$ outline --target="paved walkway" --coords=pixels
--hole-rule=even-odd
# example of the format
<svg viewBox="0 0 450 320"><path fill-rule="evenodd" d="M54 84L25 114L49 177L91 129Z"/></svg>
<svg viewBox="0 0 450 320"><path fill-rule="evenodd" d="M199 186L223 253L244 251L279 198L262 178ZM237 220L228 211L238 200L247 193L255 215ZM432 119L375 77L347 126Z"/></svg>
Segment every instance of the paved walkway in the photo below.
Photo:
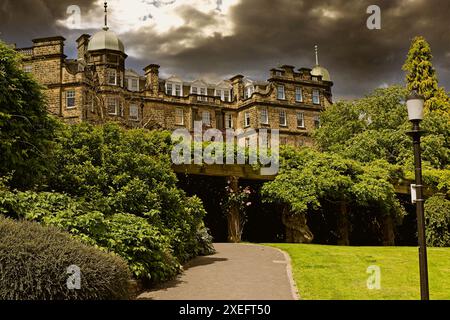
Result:
<svg viewBox="0 0 450 320"><path fill-rule="evenodd" d="M218 254L212 256L196 258L185 267L185 272L175 280L166 283L150 291L141 294L137 299L174 300L292 300L297 298L290 271L289 256L276 249L262 246L241 244L214 244Z"/></svg>

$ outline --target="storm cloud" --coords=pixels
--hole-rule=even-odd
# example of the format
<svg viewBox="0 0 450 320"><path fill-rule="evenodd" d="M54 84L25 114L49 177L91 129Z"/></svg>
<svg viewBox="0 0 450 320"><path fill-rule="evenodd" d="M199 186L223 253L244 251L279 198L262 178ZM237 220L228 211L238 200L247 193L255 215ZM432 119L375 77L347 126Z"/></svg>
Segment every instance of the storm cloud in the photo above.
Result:
<svg viewBox="0 0 450 320"><path fill-rule="evenodd" d="M128 66L140 70L149 63L159 63L164 75L176 74L188 80L201 77L213 80L228 78L236 74L242 74L258 80L266 80L269 69L278 65L287 64L303 67L312 67L314 63L314 44L320 45L320 64L329 69L334 84L334 94L337 99L360 97L381 86L403 82L404 74L401 68L404 61L412 38L417 35L424 35L431 45L441 86L450 89L450 37L448 17L450 13L450 1L444 0L234 0L234 5L228 8L226 13L215 10L205 11L199 5L215 4L215 0L193 0L177 6L173 15L181 22L162 31L152 25L140 25L122 32L119 25L110 24L111 29L119 33L129 53ZM16 43L20 46L29 46L32 38L54 35L62 35L68 39L67 44L68 55L75 55L73 41L82 33L93 33L96 29L91 26L84 30L71 30L57 22L67 17L66 10L69 5L77 5L90 17L98 15L99 25L97 29L101 27L101 0L72 0L68 1L40 0L1 0L0 5L0 38L7 42ZM382 30L369 30L365 25L369 16L366 12L369 5L377 5L381 8ZM142 4L142 0L127 1L131 7L134 2ZM110 1L110 8L114 11L114 1Z"/></svg>

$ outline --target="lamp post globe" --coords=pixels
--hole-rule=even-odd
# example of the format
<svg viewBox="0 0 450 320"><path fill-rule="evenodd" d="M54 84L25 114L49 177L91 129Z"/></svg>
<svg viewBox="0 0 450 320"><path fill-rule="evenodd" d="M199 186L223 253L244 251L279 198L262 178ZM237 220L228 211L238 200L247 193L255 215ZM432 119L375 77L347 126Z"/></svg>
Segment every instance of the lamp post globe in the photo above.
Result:
<svg viewBox="0 0 450 320"><path fill-rule="evenodd" d="M417 121L422 121L424 116L424 97L419 94L416 90L413 90L408 96L406 101L408 113L409 120L412 122Z"/></svg>

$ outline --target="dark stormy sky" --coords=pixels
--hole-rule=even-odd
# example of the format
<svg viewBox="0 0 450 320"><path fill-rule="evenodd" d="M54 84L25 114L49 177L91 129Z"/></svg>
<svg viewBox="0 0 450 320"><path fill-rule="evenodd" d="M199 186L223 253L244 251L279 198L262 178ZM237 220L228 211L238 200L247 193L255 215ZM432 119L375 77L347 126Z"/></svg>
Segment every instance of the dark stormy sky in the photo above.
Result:
<svg viewBox="0 0 450 320"><path fill-rule="evenodd" d="M196 78L204 78L211 81L228 78L236 74L242 74L257 80L266 80L270 68L282 64L288 64L300 67L312 67L314 63L314 45L318 43L320 50L320 64L328 68L335 84L334 91L336 99L361 97L378 87L403 82L404 74L401 68L412 38L416 35L423 35L430 42L434 56L434 64L437 70L441 85L450 91L450 0L155 0L110 0L109 24L112 30L119 34L129 55L127 66L139 71L149 63L159 63L164 76L175 74L189 80ZM9 43L15 43L19 46L31 46L31 38L62 35L67 39L66 53L70 58L75 56L75 39L84 32L92 34L103 25L103 0L0 0L0 38ZM377 5L381 8L382 30L370 30L365 26L369 16L366 12L369 5ZM66 11L70 5L80 6L80 23Z"/></svg>

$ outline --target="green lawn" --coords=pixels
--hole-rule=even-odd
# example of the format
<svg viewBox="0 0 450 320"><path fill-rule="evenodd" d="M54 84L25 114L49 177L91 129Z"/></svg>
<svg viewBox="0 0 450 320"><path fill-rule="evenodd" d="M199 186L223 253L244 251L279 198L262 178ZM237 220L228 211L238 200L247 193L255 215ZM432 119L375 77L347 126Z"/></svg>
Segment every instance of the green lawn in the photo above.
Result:
<svg viewBox="0 0 450 320"><path fill-rule="evenodd" d="M373 300L378 299L397 300L420 299L420 294L418 260L418 249L409 247L348 247L313 245L287 244L267 244L283 250L289 254L292 260L293 274L302 299L311 300ZM430 299L435 300L450 300L450 248L428 248L428 255L430 290ZM374 265L379 266L381 270L381 290L368 290L367 281L370 275L366 273L368 267Z"/></svg>

